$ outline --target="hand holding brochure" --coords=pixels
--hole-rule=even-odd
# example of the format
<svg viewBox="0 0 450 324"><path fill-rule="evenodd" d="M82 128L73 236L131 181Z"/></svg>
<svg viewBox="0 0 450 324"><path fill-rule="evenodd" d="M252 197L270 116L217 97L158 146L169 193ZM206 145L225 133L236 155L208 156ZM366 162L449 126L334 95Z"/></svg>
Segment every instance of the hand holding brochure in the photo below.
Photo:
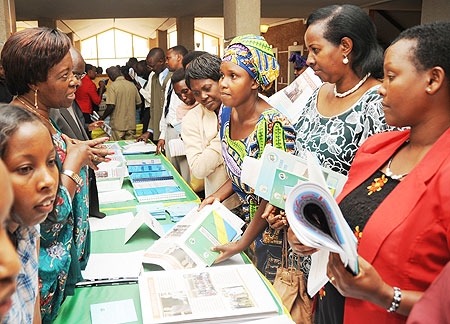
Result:
<svg viewBox="0 0 450 324"><path fill-rule="evenodd" d="M296 123L300 117L301 113L301 108L305 106L307 102L317 88L321 86L322 82L319 77L316 76L312 68L308 68L289 85L276 93L269 98L269 103L275 108L281 112L290 120L292 124Z"/></svg>
<svg viewBox="0 0 450 324"><path fill-rule="evenodd" d="M241 229L245 222L232 213L219 202L214 202L214 204L206 206L200 211L195 207L185 216L165 235L156 241L146 252L144 256L144 263L150 263L157 264L166 269L185 269L199 267L206 267L212 265L219 255L219 252L210 251L211 247L233 241L239 238L242 233Z"/></svg>
<svg viewBox="0 0 450 324"><path fill-rule="evenodd" d="M343 216L335 200L327 187L320 168L312 154L310 153L308 159L308 169L310 178L309 182L301 183L294 187L289 194L286 203L286 214L290 225L294 233L303 244L310 247L317 248L321 250L313 255L311 269L307 286L310 296L315 295L320 288L329 280L326 274L326 269L328 261L328 252L339 253L342 261L356 276L359 272L358 265L357 242L356 238Z"/></svg>
<svg viewBox="0 0 450 324"><path fill-rule="evenodd" d="M245 157L242 167L242 171L241 178L244 183L255 189L255 194L266 200L271 204L282 209L285 208L284 196L288 194L293 187L300 183L308 181L310 177L307 160L271 146L266 146L262 155L259 160L249 157ZM322 173L326 180L326 185L335 198L340 193L347 179L348 178L327 168L318 167Z"/></svg>

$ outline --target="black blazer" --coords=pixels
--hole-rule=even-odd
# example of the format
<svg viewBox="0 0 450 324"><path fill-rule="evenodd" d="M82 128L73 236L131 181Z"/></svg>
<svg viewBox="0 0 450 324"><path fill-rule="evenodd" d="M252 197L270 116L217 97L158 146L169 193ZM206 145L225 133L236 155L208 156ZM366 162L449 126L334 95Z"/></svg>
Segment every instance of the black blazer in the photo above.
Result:
<svg viewBox="0 0 450 324"><path fill-rule="evenodd" d="M72 108L75 114L76 119L75 121L67 108L53 109L50 110L50 116L55 122L63 133L72 138L80 140L88 140L89 138L84 128L84 119L83 114L79 106L75 100L72 105Z"/></svg>

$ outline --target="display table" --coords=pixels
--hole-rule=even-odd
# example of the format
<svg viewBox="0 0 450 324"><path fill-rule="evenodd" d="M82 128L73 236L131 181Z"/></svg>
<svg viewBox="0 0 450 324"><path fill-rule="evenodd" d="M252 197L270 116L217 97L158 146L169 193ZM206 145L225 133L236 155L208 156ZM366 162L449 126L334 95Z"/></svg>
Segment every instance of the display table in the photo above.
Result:
<svg viewBox="0 0 450 324"><path fill-rule="evenodd" d="M100 303L131 299L133 299L138 321L133 323L142 323L142 317L139 293L139 289L137 284L122 284L102 286L76 288L74 296L67 297L61 307L59 314L53 323L58 324L91 324L90 305ZM155 233L146 226L142 225L130 241L124 245L124 239L125 229L119 229L103 231L91 232L91 254L98 253L120 253L146 250L158 237ZM200 202L199 198L186 183L166 158L161 155L156 156L153 154L142 154L140 155L124 156L128 159L149 159L160 158L166 169L171 171L175 181L186 193L186 198L167 201L163 204L172 204L176 202ZM100 206L101 211L106 212L106 217L120 213L131 212L136 213L136 206L140 203L136 200L104 205ZM122 187L131 192L134 192L130 182L127 178ZM171 223L170 217L166 217L166 220L159 221L163 224ZM251 263L246 256L242 254L243 259L247 263ZM280 306L280 314L282 310Z"/></svg>

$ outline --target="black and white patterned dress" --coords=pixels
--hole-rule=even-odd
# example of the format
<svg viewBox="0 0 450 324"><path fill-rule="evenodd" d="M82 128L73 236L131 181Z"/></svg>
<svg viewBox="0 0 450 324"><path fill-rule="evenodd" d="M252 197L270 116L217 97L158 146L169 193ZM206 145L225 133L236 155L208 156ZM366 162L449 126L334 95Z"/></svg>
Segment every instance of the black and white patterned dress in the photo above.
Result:
<svg viewBox="0 0 450 324"><path fill-rule="evenodd" d="M320 114L317 108L317 100L320 87L316 90L303 108L298 121L294 126L296 131L295 150L295 155L300 156L306 159L306 150L315 153L321 165L334 171L347 176L352 162L359 147L370 135L396 129L386 124L384 114L382 107L382 98L377 91L381 85L376 85L365 92L356 103L340 114L332 117L326 117ZM307 279L311 262L311 257L299 257L295 255L294 258L297 267L303 270Z"/></svg>

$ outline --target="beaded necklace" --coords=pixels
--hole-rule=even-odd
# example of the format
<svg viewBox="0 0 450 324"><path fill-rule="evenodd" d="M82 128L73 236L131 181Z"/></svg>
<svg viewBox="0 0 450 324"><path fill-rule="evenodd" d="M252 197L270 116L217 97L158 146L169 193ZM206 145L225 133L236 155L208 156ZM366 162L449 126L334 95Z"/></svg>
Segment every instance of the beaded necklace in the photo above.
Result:
<svg viewBox="0 0 450 324"><path fill-rule="evenodd" d="M368 73L354 86L354 87L347 91L343 93L339 93L337 92L336 85L334 85L334 93L335 97L342 98L347 96L353 93L359 89L370 76L372 74Z"/></svg>

